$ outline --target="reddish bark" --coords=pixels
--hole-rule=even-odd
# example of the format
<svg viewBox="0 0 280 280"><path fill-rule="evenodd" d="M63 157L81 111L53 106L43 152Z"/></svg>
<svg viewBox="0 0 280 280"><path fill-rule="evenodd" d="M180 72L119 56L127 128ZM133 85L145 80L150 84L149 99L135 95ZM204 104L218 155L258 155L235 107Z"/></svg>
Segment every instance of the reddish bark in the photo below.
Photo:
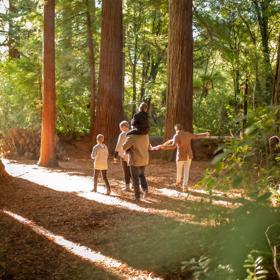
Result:
<svg viewBox="0 0 280 280"><path fill-rule="evenodd" d="M280 34L278 37L278 46L277 59L276 68L274 84L273 95L273 105L280 105Z"/></svg>
<svg viewBox="0 0 280 280"><path fill-rule="evenodd" d="M93 130L95 114L95 60L94 49L93 30L93 22L95 14L94 14L92 19L91 10L92 8L95 13L95 1L93 1L93 7L90 6L89 0L85 0L86 8L87 8L86 12L87 22L87 40L88 52L88 56L90 83L90 135L93 136Z"/></svg>
<svg viewBox="0 0 280 280"><path fill-rule="evenodd" d="M1 181L5 181L9 180L9 176L5 169L4 165L1 160L0 158L0 183Z"/></svg>
<svg viewBox="0 0 280 280"><path fill-rule="evenodd" d="M57 166L57 162L55 150L55 137L56 115L56 103L55 80L55 26L54 22L55 14L55 0L48 0L44 5L44 34L43 41L44 39L43 54L43 97L42 120L41 139L41 143L40 156L38 164L41 166Z"/></svg>
<svg viewBox="0 0 280 280"><path fill-rule="evenodd" d="M165 139L170 138L174 133L174 125L178 123L182 124L186 130L192 132L192 121L193 117L192 102L193 92L192 69L192 53L193 49L192 26L192 0L171 0L169 6L169 12L170 16L169 25L168 65L168 89L166 103L167 108L165 124Z"/></svg>
<svg viewBox="0 0 280 280"><path fill-rule="evenodd" d="M105 136L105 142L108 143L111 149L119 131L118 125L123 115L122 105L123 83L123 37L122 14L122 0L104 0L102 10L102 27L101 32L102 36L101 41L100 62L99 79L99 88L98 92L96 114L94 128L94 136L96 136L99 132Z"/></svg>
<svg viewBox="0 0 280 280"><path fill-rule="evenodd" d="M20 56L20 54L18 48L18 38L15 37L17 37L16 34L18 31L15 25L14 19L13 19L16 14L16 8L14 4L14 1L10 0L9 1L9 24L8 41L9 57L12 59L19 58Z"/></svg>

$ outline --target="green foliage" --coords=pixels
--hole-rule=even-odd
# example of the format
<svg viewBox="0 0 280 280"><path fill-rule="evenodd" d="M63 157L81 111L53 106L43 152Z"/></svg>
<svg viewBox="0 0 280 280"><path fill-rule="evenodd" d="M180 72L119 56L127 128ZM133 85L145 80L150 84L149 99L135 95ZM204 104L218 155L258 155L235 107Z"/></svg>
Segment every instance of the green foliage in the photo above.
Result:
<svg viewBox="0 0 280 280"><path fill-rule="evenodd" d="M40 90L41 84L41 75L40 64L37 62L23 57L16 60L9 60L4 63L0 64L0 131L11 127L33 128L38 129L40 124L41 98Z"/></svg>
<svg viewBox="0 0 280 280"><path fill-rule="evenodd" d="M124 108L125 113L128 118L132 115L133 111L142 100L150 103L152 134L162 135L163 131L165 108L165 99L167 68L166 69L167 57L167 34L168 20L167 13L168 9L166 1L160 0L156 1L138 0L136 1L126 1L124 12L124 19L126 28L125 55L125 85Z"/></svg>
<svg viewBox="0 0 280 280"><path fill-rule="evenodd" d="M271 251L265 233L270 226L278 222L279 218L279 209L273 208L267 205L264 201L268 198L264 196L256 201L251 201L243 202L243 205L236 209L231 213L230 218L227 223L213 230L210 234L207 243L202 247L204 248L203 255L194 257L181 263L181 272L185 279L222 280L226 279L229 280L244 279L248 280L265 279L277 279L276 275L274 271ZM275 240L273 244L279 244L279 230L274 236Z"/></svg>
<svg viewBox="0 0 280 280"><path fill-rule="evenodd" d="M186 261L182 262L181 267L181 271L186 273L187 271L191 273L191 279L196 280L206 279L209 280L221 280L223 279L232 280L236 279L234 275L234 272L230 265L226 265L220 264L215 267L214 263L212 258L208 256L202 256L198 258L193 258L188 261Z"/></svg>
<svg viewBox="0 0 280 280"><path fill-rule="evenodd" d="M195 258L193 258L188 261L186 261L182 262L181 267L181 271L183 271L183 272L187 270L192 272L192 278L195 280L202 279L202 276L204 279L209 270L209 265L211 261L212 260L205 256L201 256L198 260Z"/></svg>
<svg viewBox="0 0 280 280"><path fill-rule="evenodd" d="M218 149L219 154L213 160L214 168L210 169L199 184L208 189L210 194L214 188L226 190L232 188L238 188L246 192L249 199L242 202L243 205L234 211L227 223L220 232L220 239L217 235L215 243L209 254L213 264L210 272L214 274L214 279L231 279L230 276L219 278L216 274L215 268L222 263L224 267L228 265L233 269L234 279L244 279L248 280L265 279L274 279L273 265L272 261L271 250L268 245L265 235L267 228L279 220L279 209L270 206L277 206L279 202L279 144L269 145L271 137L278 134L279 128L279 121L277 108L263 108L249 114L247 120L247 127L242 135L223 145Z"/></svg>
<svg viewBox="0 0 280 280"><path fill-rule="evenodd" d="M256 7L252 5L252 1L226 1L222 0L210 1L194 0L194 51L193 55L194 69L194 131L210 130L212 134L221 135L241 132L244 114L244 90L242 86L247 77L249 81L249 90L248 103L249 111L263 107L263 100L267 100L269 96L266 91L266 80L267 66L265 62L257 13ZM145 100L151 105L151 134L156 135L163 135L166 108L167 78L168 9L168 2L161 0L154 1L144 0L129 0L124 2L124 20L125 42L124 48L125 60L124 94L123 101L125 115L128 120L139 102ZM40 119L40 104L42 36L42 1L25 0L27 1L13 1L14 11L3 10L0 16L1 38L0 43L4 45L1 49L2 54L0 64L1 78L1 129L14 126L38 128ZM76 134L87 133L89 129L89 70L87 52L86 6L83 0L66 1L60 0L56 2L56 49L57 129L59 133ZM275 64L275 57L279 11L276 1L272 0L266 12L268 23L270 29L268 41L272 71ZM98 70L101 20L101 1L95 1L96 7L91 7L96 69ZM9 36L15 41L15 45L20 54L19 61L9 61L7 44ZM17 113L12 117L7 108ZM9 22L14 26L8 32ZM18 109L22 101L23 110ZM98 72L96 71L96 81L98 81Z"/></svg>
<svg viewBox="0 0 280 280"><path fill-rule="evenodd" d="M246 276L245 280L256 280L267 279L267 276L268 272L264 267L264 257L260 256L258 251L254 251L250 253L245 260L244 265L244 269L245 267L247 274L247 278Z"/></svg>
<svg viewBox="0 0 280 280"><path fill-rule="evenodd" d="M40 129L41 107L42 63L41 59L42 47L42 3L35 3L32 1L25 1L24 5L19 3L15 2L16 13L11 16L17 22L20 30L15 31L18 34L20 57L19 59L3 59L0 63L0 131L12 127L31 128L36 130ZM57 129L58 133L70 134L83 134L89 132L89 72L87 52L86 18L85 11L86 7L84 1L77 0L72 2L60 0L56 2L56 84L57 106ZM94 30L98 29L95 25L100 24L100 6L96 9L94 21ZM100 40L100 33L96 31L94 36L96 51ZM95 59L98 61L98 54ZM6 17L9 18L8 11Z"/></svg>
<svg viewBox="0 0 280 280"><path fill-rule="evenodd" d="M242 188L253 197L270 190L278 188L279 176L279 165L278 154L269 150L269 140L277 131L279 124L275 122L277 113L271 108L260 110L253 114L250 114L248 120L248 126L241 138L237 138L223 145L220 149L221 153L216 156L213 161L215 168L209 171L199 185L205 185L208 189L219 188L227 189L232 187L235 188Z"/></svg>
<svg viewBox="0 0 280 280"><path fill-rule="evenodd" d="M215 77L217 85L215 89L209 90L206 97L202 96L200 92L195 96L194 103L194 127L195 131L211 131L211 134L218 135L227 135L231 132L235 132L240 129L236 123L236 115L234 114L232 106L228 105L232 102L232 98L229 93L230 89L230 85L226 84L226 77L224 77L218 73Z"/></svg>

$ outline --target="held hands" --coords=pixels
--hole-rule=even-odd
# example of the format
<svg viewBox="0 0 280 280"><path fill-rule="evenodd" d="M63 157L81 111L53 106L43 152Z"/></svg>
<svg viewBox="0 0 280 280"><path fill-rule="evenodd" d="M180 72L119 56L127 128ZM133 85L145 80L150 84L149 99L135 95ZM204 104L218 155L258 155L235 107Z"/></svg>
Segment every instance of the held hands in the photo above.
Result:
<svg viewBox="0 0 280 280"><path fill-rule="evenodd" d="M161 145L157 145L157 146L152 147L152 149L150 150L155 151L161 150Z"/></svg>

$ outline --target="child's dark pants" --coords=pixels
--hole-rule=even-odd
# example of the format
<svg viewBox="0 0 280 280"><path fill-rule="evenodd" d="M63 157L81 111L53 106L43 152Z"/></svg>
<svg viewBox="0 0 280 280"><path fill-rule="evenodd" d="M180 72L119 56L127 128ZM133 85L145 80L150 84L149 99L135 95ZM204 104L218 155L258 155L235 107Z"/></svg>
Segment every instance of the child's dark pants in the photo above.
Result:
<svg viewBox="0 0 280 280"><path fill-rule="evenodd" d="M128 185L129 185L131 177L130 168L127 164L127 162L125 160L121 159L121 163L125 179L125 184Z"/></svg>
<svg viewBox="0 0 280 280"><path fill-rule="evenodd" d="M100 172L101 172L103 180L104 180L107 190L107 192L110 192L110 185L107 178L107 170L100 170L94 169L94 176L93 174L94 182L94 191L98 190L97 189L97 185L98 179Z"/></svg>

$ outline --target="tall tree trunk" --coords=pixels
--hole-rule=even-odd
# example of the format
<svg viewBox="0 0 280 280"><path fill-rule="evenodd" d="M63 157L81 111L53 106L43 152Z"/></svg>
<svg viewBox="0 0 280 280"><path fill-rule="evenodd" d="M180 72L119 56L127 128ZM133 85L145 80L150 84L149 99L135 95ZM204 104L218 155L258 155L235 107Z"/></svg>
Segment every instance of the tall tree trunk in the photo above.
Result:
<svg viewBox="0 0 280 280"><path fill-rule="evenodd" d="M16 8L13 1L11 0L9 0L9 22L8 20L9 25L8 38L8 42L9 58L13 59L21 57L17 47L18 42L17 42L16 38L18 37L16 33L20 31L15 27L14 17L16 13Z"/></svg>
<svg viewBox="0 0 280 280"><path fill-rule="evenodd" d="M62 37L61 45L63 50L71 53L72 56L73 44L73 19L73 15L75 11L74 12L73 3L70 1L67 2L63 3L62 16L62 23L64 31L61 35Z"/></svg>
<svg viewBox="0 0 280 280"><path fill-rule="evenodd" d="M237 68L233 70L233 74L234 94L234 102L235 112L237 115L239 108L239 104L238 100L240 95L240 70ZM236 65L232 66L235 67L235 66ZM238 64L237 67L239 66Z"/></svg>
<svg viewBox="0 0 280 280"><path fill-rule="evenodd" d="M244 95L243 112L243 118L244 116L243 123L243 131L245 128L247 123L248 107L248 103L249 87L249 81L247 77L246 76L244 91Z"/></svg>
<svg viewBox="0 0 280 280"><path fill-rule="evenodd" d="M1 160L0 158L0 182L3 181L7 181L9 178L9 176L5 169L4 165Z"/></svg>
<svg viewBox="0 0 280 280"><path fill-rule="evenodd" d="M133 5L133 16L132 18L133 28L132 28L134 40L133 45L131 48L128 45L128 52L130 63L132 68L131 72L132 76L132 107L131 116L135 115L136 110L137 96L137 80L136 82L137 76L136 78L137 70L137 65L139 57L138 40L140 24L137 21L136 12L138 5Z"/></svg>
<svg viewBox="0 0 280 280"><path fill-rule="evenodd" d="M88 53L88 57L90 81L90 134L92 138L93 136L93 132L95 113L95 62L93 34L93 28L94 24L93 22L95 15L95 0L93 2L93 7L91 7L89 0L85 0L87 11L86 9L87 23L87 39ZM93 16L93 20L92 17L92 12L91 14L92 8L94 13Z"/></svg>
<svg viewBox="0 0 280 280"><path fill-rule="evenodd" d="M273 73L271 64L270 59L269 36L269 29L268 25L269 21L269 16L270 0L259 1L257 0L253 0L253 2L257 16L261 37L262 47L263 59L264 63L265 85L266 92L264 98L264 99L268 105L271 101L271 96L273 85Z"/></svg>
<svg viewBox="0 0 280 280"><path fill-rule="evenodd" d="M43 99L42 120L41 139L41 143L40 156L38 164L41 166L45 166L49 167L53 166L57 166L57 162L55 150L55 137L56 115L56 104L55 81L55 26L54 22L55 14L55 0L49 0L44 3L44 31L43 40L44 44L43 49Z"/></svg>
<svg viewBox="0 0 280 280"><path fill-rule="evenodd" d="M278 40L278 46L277 57L276 68L274 84L273 95L273 105L280 105L280 35L279 33Z"/></svg>
<svg viewBox="0 0 280 280"><path fill-rule="evenodd" d="M138 36L135 32L134 44L134 48L133 53L134 51L132 62L132 86L133 90L132 99L132 116L135 114L136 110L137 91L136 82L136 75L137 65L138 43Z"/></svg>
<svg viewBox="0 0 280 280"><path fill-rule="evenodd" d="M146 85L148 77L149 63L149 52L145 52L143 56L142 67L141 80L140 97L141 102L144 98L146 91Z"/></svg>
<svg viewBox="0 0 280 280"><path fill-rule="evenodd" d="M102 8L101 48L100 55L99 86L97 101L97 107L94 128L94 135L100 133L105 136L105 140L111 149L119 132L118 126L123 114L122 104L123 84L123 37L122 14L122 0L104 0Z"/></svg>
<svg viewBox="0 0 280 280"><path fill-rule="evenodd" d="M202 87L201 91L200 100L203 98L205 98L208 94L208 86L207 86L209 79L207 76L208 68L210 62L211 54L212 53L209 53L206 58L207 59L205 64L204 73L202 77Z"/></svg>
<svg viewBox="0 0 280 280"><path fill-rule="evenodd" d="M241 14L239 9L239 15L241 19L245 25L252 42L254 46L253 53L253 65L255 73L254 72L255 78L255 84L252 93L252 107L253 111L255 111L256 103L256 97L260 94L261 90L261 85L259 75L260 77L259 70L259 58L257 44L257 39L254 31L251 29L249 21Z"/></svg>
<svg viewBox="0 0 280 280"><path fill-rule="evenodd" d="M261 91L261 84L259 76L260 76L259 71L259 67L258 56L255 51L254 69L255 71L255 83L252 95L252 107L253 111L255 111L256 105L256 97L259 96L259 95Z"/></svg>
<svg viewBox="0 0 280 280"><path fill-rule="evenodd" d="M192 131L193 110L192 106L193 94L193 88L192 53L193 49L192 26L192 0L170 0L169 5L169 16L170 14L169 27L168 66L168 89L166 103L167 110L165 124L165 139L169 138L174 133L173 128L176 123L181 123L187 131Z"/></svg>

